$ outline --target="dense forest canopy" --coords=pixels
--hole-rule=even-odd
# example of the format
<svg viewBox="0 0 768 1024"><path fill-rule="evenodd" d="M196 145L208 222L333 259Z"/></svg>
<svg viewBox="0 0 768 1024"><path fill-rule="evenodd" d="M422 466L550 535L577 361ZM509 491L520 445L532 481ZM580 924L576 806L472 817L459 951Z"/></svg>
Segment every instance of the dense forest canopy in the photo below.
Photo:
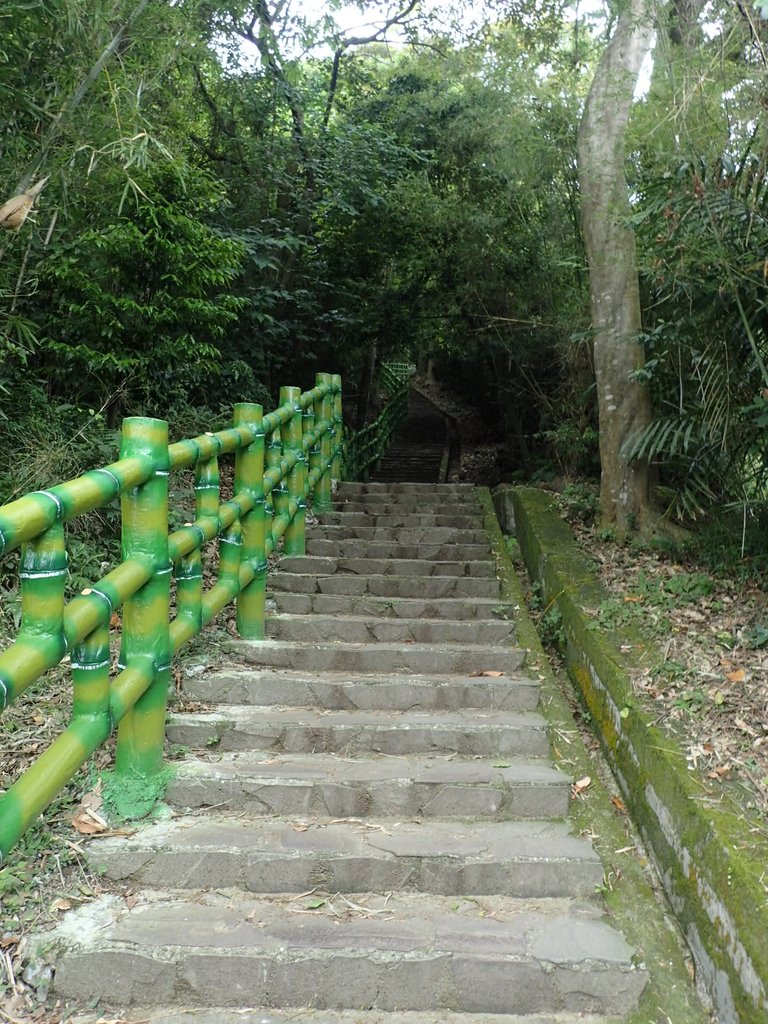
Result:
<svg viewBox="0 0 768 1024"><path fill-rule="evenodd" d="M279 383L307 384L318 370L342 370L348 393L364 392L365 366L382 359L433 360L440 374L476 402L492 433L507 440L500 475L598 474L598 439L613 412L598 407L594 369L601 328L594 289L597 256L591 253L589 154L609 153L599 89L601 67L627 95L627 118L610 143L613 193L595 223L617 229L634 247L626 270L639 308L636 326L611 337L634 354L617 387L641 396L646 417L612 444L621 461L649 469L647 502L686 519L738 502L759 516L766 493L768 246L767 26L760 9L732 2L630 0L602 5L530 0L478 5L442 2L292 4L288 1L8 0L0 13L0 141L6 196L23 200L0 216L0 431L9 460L0 474L2 500L103 458L109 431L126 413L162 414L182 433L208 425L240 398L272 402ZM611 42L641 21L653 59L640 74L610 65ZM629 292L620 286L615 306L626 310Z"/></svg>

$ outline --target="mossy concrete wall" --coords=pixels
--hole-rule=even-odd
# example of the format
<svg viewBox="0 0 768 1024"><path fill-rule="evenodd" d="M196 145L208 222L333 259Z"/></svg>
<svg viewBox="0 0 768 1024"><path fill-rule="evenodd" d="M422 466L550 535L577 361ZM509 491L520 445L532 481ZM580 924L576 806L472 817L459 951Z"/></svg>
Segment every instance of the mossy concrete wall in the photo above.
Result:
<svg viewBox="0 0 768 1024"><path fill-rule="evenodd" d="M680 746L657 726L635 699L629 670L640 662L652 663L653 650L636 636L623 633L619 638L596 628L600 606L609 597L592 572L548 494L534 488L504 487L495 491L494 502L503 528L517 537L531 578L539 583L545 605L559 609L567 668L590 715L627 805L654 859L667 895L692 952L697 970L697 984L716 1010L721 1024L765 1024L768 1020L768 844L723 797L709 791L689 769Z"/></svg>

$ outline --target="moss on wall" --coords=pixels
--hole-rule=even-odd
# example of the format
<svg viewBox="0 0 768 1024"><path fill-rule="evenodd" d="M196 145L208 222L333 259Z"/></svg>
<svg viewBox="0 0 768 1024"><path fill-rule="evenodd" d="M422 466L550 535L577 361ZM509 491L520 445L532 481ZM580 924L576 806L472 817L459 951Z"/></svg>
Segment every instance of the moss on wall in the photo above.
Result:
<svg viewBox="0 0 768 1024"><path fill-rule="evenodd" d="M608 598L545 491L504 487L494 496L503 525L513 524L531 578L541 586L544 602L557 608L561 616L565 658L571 676L589 713L625 800L655 860L664 888L693 954L697 969L697 980L716 1009L722 1024L756 1024L768 1020L768 893L764 878L768 846L720 796L713 796L689 770L679 745L655 725L633 693L629 669L654 655L650 645L637 635L623 633L620 639L594 627L601 604Z"/></svg>

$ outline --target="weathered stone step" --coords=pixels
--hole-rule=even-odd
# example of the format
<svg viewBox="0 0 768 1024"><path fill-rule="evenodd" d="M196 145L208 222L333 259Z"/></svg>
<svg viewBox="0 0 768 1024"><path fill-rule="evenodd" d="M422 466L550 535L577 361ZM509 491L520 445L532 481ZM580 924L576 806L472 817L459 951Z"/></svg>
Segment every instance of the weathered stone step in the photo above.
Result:
<svg viewBox="0 0 768 1024"><path fill-rule="evenodd" d="M394 1014L373 1009L366 1010L363 1017L360 1011L333 1011L294 1007L285 1011L262 1007L250 1008L246 1018L241 1010L222 1007L209 1008L199 1007L178 1010L142 1008L121 1015L121 1024L619 1024L618 1019L578 1013L574 1014L519 1015L459 1013L441 1010L437 1018L434 1012L398 1011ZM104 1015L100 1014L72 1017L72 1024L104 1024Z"/></svg>
<svg viewBox="0 0 768 1024"><path fill-rule="evenodd" d="M419 618L467 621L513 618L514 608L497 600L476 598L470 600L458 598L433 599L403 598L394 599L340 594L305 594L275 591L270 596L276 610L289 614L300 615L314 614L327 615L355 615L374 616L386 619L414 619Z"/></svg>
<svg viewBox="0 0 768 1024"><path fill-rule="evenodd" d="M378 643L473 644L480 645L513 643L514 624L509 620L491 619L464 621L419 618L413 619L367 617L360 615L325 615L318 613L310 615L272 614L266 620L266 630L268 638L308 643L322 643L326 641L342 641L346 643Z"/></svg>
<svg viewBox="0 0 768 1024"><path fill-rule="evenodd" d="M178 763L169 782L165 799L180 808L223 807L252 814L313 815L333 817L396 817L453 818L500 821L513 818L552 819L566 816L570 792L570 780L544 760L501 759L497 761L461 761L442 758L381 756L352 761L326 754L274 756L253 752L216 754L214 760L191 760Z"/></svg>
<svg viewBox="0 0 768 1024"><path fill-rule="evenodd" d="M603 867L589 842L571 834L566 823L546 822L474 823L468 827L437 821L425 826L408 822L361 820L333 823L323 819L284 823L272 819L234 820L211 811L205 818L181 817L148 825L132 836L99 840L86 848L92 867L110 878L149 887L184 889L236 888L258 893L323 891L331 893L413 891L450 895L496 895L531 898L591 896L603 881Z"/></svg>
<svg viewBox="0 0 768 1024"><path fill-rule="evenodd" d="M345 573L318 576L310 570L306 573L292 572L272 572L268 578L271 591L285 591L309 594L316 593L348 595L368 595L386 598L482 598L499 600L500 590L498 580L490 577L477 578L453 576L405 576L374 574L368 575Z"/></svg>
<svg viewBox="0 0 768 1024"><path fill-rule="evenodd" d="M508 646L471 645L467 644L381 643L374 644L329 642L321 643L306 643L290 641L266 640L261 642L231 641L226 645L227 649L234 652L244 661L258 666L313 671L391 673L467 674L489 671L500 671L506 674L514 673L522 666L525 656L522 650Z"/></svg>
<svg viewBox="0 0 768 1024"><path fill-rule="evenodd" d="M377 542L388 541L406 544L445 544L449 543L466 544L485 544L488 549L488 534L482 529L465 530L448 527L422 527L407 529L400 527L327 525L317 524L310 527L312 538L336 541L354 539Z"/></svg>
<svg viewBox="0 0 768 1024"><path fill-rule="evenodd" d="M337 494L339 498L355 494L400 494L427 495L436 494L450 498L454 496L466 497L475 495L475 485L470 483L447 483L397 482L384 484L373 481L366 482L344 481L338 485Z"/></svg>
<svg viewBox="0 0 768 1024"><path fill-rule="evenodd" d="M413 894L378 897L367 894L355 901L336 895L312 910L300 901L207 892L188 903L163 892L150 892L132 907L118 896L104 896L72 913L65 926L68 947L56 955L54 996L121 1006L154 1003L241 1007L261 1006L399 1010L449 1009L490 1013L540 1013L548 1011L624 1012L635 1004L645 982L645 973L632 967L632 948L586 904L554 901L546 912L539 903L498 897L466 899Z"/></svg>
<svg viewBox="0 0 768 1024"><path fill-rule="evenodd" d="M378 676L327 672L321 675L291 671L231 669L207 674L188 675L184 682L185 695L205 701L238 704L324 707L328 709L451 710L475 708L526 711L536 709L539 701L539 683L518 675L473 678L450 675L418 675Z"/></svg>
<svg viewBox="0 0 768 1024"><path fill-rule="evenodd" d="M368 515L429 514L442 514L447 506L452 516L465 516L473 519L477 525L482 519L482 510L476 501L445 501L439 498L429 501L405 497L400 500L385 500L383 495L380 500L373 496L360 497L360 499L334 503L334 510L343 513L363 513Z"/></svg>
<svg viewBox="0 0 768 1024"><path fill-rule="evenodd" d="M476 496L472 491L448 495L438 492L433 489L420 492L398 492L385 488L379 491L371 493L344 495L337 495L334 501L334 506L343 510L350 504L362 504L374 507L392 507L396 510L405 510L411 506L416 512L422 510L443 509L448 503L452 510L458 513L465 511L481 511Z"/></svg>
<svg viewBox="0 0 768 1024"><path fill-rule="evenodd" d="M322 575L349 574L365 576L374 575L415 576L441 576L483 578L495 578L495 563L491 560L448 560L434 561L415 559L351 557L326 557L306 555L284 557L279 561L280 572Z"/></svg>
<svg viewBox="0 0 768 1024"><path fill-rule="evenodd" d="M458 754L462 756L503 757L547 757L549 750L545 720L536 713L468 710L437 713L433 711L319 711L308 708L280 708L243 705L227 707L215 712L170 714L167 726L167 737L172 742L198 749L211 748L226 751L262 750L283 753L337 753L346 757L372 752L394 755L417 753Z"/></svg>
<svg viewBox="0 0 768 1024"><path fill-rule="evenodd" d="M412 544L401 541L375 541L364 539L339 539L309 538L306 544L306 555L336 558L423 560L450 562L477 562L490 559L490 548L487 542L479 544L462 544L451 542L442 544L425 542Z"/></svg>
<svg viewBox="0 0 768 1024"><path fill-rule="evenodd" d="M443 527L476 530L482 527L483 517L479 512L471 515L443 513L375 513L333 511L326 513L319 513L317 517L320 524L349 526L418 528Z"/></svg>

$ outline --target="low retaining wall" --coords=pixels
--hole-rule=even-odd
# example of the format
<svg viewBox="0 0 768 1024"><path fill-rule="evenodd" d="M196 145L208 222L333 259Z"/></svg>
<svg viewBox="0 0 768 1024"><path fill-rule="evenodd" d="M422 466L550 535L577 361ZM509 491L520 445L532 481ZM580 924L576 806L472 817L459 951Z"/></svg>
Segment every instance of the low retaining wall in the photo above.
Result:
<svg viewBox="0 0 768 1024"><path fill-rule="evenodd" d="M709 795L699 779L690 772L681 749L637 703L628 668L649 655L649 648L636 638L617 638L594 628L597 612L609 595L594 576L548 494L536 489L504 486L495 492L494 501L503 529L516 535L532 579L540 584L544 603L559 610L568 670L588 710L627 805L657 865L667 895L691 949L696 965L698 987L717 1011L721 1024L764 1024L768 1019L768 845L721 797Z"/></svg>

